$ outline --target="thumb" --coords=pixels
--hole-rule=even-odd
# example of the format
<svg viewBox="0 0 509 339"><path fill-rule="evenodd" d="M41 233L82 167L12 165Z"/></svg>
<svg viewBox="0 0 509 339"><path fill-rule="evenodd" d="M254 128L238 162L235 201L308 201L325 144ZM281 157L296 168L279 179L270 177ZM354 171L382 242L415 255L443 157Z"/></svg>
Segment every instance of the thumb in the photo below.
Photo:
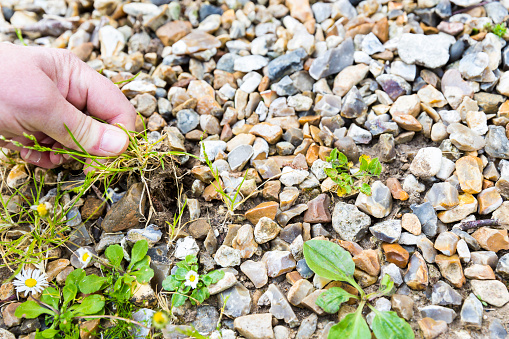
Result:
<svg viewBox="0 0 509 339"><path fill-rule="evenodd" d="M59 102L60 109L55 109L50 119L54 121L48 125L50 126L45 132L46 134L66 147L81 151L83 149L90 154L98 156L111 156L123 153L127 148L129 144L129 138L126 132L119 127L100 122L85 114L69 103L62 97Z"/></svg>

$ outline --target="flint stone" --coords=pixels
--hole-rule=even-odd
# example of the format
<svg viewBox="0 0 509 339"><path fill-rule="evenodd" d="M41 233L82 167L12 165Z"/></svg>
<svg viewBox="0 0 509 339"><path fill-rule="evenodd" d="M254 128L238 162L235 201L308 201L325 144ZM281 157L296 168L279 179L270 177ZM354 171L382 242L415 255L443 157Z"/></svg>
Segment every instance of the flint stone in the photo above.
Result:
<svg viewBox="0 0 509 339"><path fill-rule="evenodd" d="M449 47L456 42L455 37L445 34L438 34L430 35L418 34L404 33L400 39L397 46L398 54L405 63L410 64L417 64L432 69L444 66L449 61ZM429 47L433 45L433 49Z"/></svg>

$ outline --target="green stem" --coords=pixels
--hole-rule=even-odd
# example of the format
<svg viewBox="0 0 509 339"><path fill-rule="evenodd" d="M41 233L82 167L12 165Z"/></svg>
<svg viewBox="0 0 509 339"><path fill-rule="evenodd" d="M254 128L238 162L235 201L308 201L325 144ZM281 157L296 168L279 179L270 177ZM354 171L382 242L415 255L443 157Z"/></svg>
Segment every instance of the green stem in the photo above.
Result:
<svg viewBox="0 0 509 339"><path fill-rule="evenodd" d="M359 291L361 300L364 300L366 296L366 295L362 288L358 285L353 277L348 277L348 281L347 282L349 283Z"/></svg>

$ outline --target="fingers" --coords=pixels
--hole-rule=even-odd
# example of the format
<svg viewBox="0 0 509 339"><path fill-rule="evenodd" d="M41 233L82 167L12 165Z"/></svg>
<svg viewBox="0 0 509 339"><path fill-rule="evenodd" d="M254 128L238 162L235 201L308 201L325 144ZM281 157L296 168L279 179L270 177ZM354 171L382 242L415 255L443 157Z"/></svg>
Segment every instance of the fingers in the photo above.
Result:
<svg viewBox="0 0 509 339"><path fill-rule="evenodd" d="M63 76L57 76L57 86L67 100L78 109L82 110L86 108L91 115L111 124L122 124L129 130L134 130L136 117L136 112L133 106L116 85L73 55L72 53L60 50L52 50L57 53L56 62L57 68L64 68Z"/></svg>
<svg viewBox="0 0 509 339"><path fill-rule="evenodd" d="M62 97L56 99L54 110L50 113L46 123L42 126L42 131L52 138L66 147L81 151L80 145L87 152L93 155L102 156L114 156L122 153L127 149L129 142L128 136L123 130L118 127L100 122L86 115L68 102ZM65 127L66 126L72 134L72 137ZM74 142L73 137L77 141L78 145Z"/></svg>
<svg viewBox="0 0 509 339"><path fill-rule="evenodd" d="M11 143L7 143L1 142L0 146L20 152L21 158L28 163L41 167L46 168L53 168L62 163L54 164L50 159L50 152L40 152L33 150L16 146ZM33 144L30 140L23 137L17 137L12 140L17 141L26 146L33 146Z"/></svg>

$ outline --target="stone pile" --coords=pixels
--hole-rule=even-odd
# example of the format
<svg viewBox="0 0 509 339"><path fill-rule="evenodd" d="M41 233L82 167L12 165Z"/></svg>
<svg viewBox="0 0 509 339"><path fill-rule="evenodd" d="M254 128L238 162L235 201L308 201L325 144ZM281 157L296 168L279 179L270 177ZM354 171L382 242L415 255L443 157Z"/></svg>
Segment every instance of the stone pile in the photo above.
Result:
<svg viewBox="0 0 509 339"><path fill-rule="evenodd" d="M350 252L356 265L355 278L363 288L374 287L385 274L390 275L398 289L390 297L377 299L376 308L395 311L426 338L480 337L505 338L507 318L498 309L509 302L509 293L505 284L509 276L509 139L509 33L492 30L508 20L509 1L482 3L478 0L358 1L310 2L306 0L227 0L210 3L156 0L129 3L118 0L87 0L65 1L10 0L3 4L0 19L0 40L16 42L12 27L20 27L30 44L67 49L116 83L140 73L135 80L118 85L140 113L136 130L141 131L145 122L153 141L164 135L170 150L194 152L202 161L190 159L181 166L189 169L193 182L187 189L189 223L169 252L157 224L143 228L138 214L128 213L147 206L140 183L131 186L124 195L111 191L115 203L109 211L95 211L100 201L90 196L73 211L80 234L73 240L100 255L107 245L147 239L152 247L149 252L156 274L152 286L160 284L177 260L196 253L205 272L220 267L227 273L211 290L210 306L191 307L196 316L187 322L216 339L215 325L224 301L223 338L325 338L334 321L315 302L325 289L340 286L354 293L350 286L315 276L302 256L303 242L315 238L334 240ZM384 163L381 177L371 181L372 194L356 193L346 197L337 195L338 186L323 170L332 166L326 161L333 147L344 153L357 169L360 154L376 156ZM211 220L223 220L222 197L215 188L219 184L233 198L237 189L240 218L228 218L225 226ZM56 278L78 266L71 258L49 262L47 269ZM19 164L10 170L6 185L18 188L29 176ZM4 325L14 332L27 334L11 316L12 307L3 308ZM102 218L101 230L80 222ZM171 326L163 332L166 338L177 338ZM175 312L180 317L191 310L190 304ZM350 305L343 305L339 317L351 312ZM212 161L212 169L205 165L205 155ZM474 226L481 218L493 221ZM211 170L218 171L220 182L216 181ZM148 285L147 296L156 294Z"/></svg>

